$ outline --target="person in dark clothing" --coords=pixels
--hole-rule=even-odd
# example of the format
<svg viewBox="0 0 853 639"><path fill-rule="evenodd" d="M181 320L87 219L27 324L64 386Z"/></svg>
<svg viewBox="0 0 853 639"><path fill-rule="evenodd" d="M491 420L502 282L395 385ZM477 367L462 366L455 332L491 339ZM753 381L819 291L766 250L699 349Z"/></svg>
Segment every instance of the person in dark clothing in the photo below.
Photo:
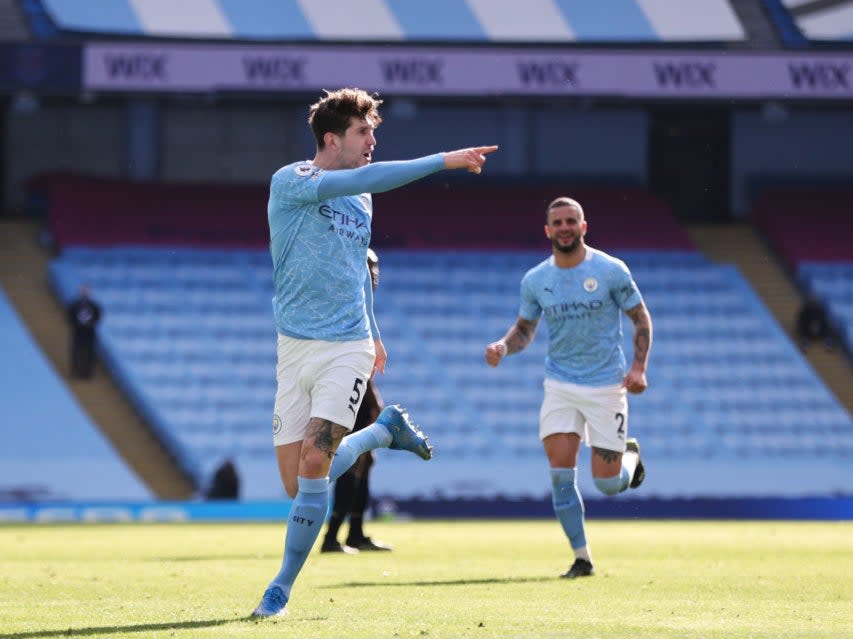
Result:
<svg viewBox="0 0 853 639"><path fill-rule="evenodd" d="M215 472L210 486L206 495L207 499L215 500L238 499L240 492L240 479L235 466L231 459L225 459Z"/></svg>
<svg viewBox="0 0 853 639"><path fill-rule="evenodd" d="M86 379L91 377L94 370L95 358L96 328L101 318L102 313L100 305L91 298L89 288L85 284L79 288L78 296L69 305L67 315L72 328L71 343L71 373L73 377Z"/></svg>
<svg viewBox="0 0 853 639"><path fill-rule="evenodd" d="M369 474L375 460L373 451L368 451L360 456L349 470L340 476L335 483L333 509L329 520L326 534L320 552L342 552L354 554L361 550L374 551L391 551L390 546L374 540L364 534L363 525L364 514L369 504ZM357 414L353 429L353 433L375 422L383 407L383 400L372 379L368 380L363 400ZM369 248L367 259L374 291L379 284L379 268L378 257L373 250ZM345 543L341 544L337 538L340 528L347 516L349 517L349 530Z"/></svg>
<svg viewBox="0 0 853 639"><path fill-rule="evenodd" d="M814 341L823 341L827 349L832 349L832 331L826 311L819 299L811 293L806 298L798 313L796 321L796 330L801 348L805 349Z"/></svg>

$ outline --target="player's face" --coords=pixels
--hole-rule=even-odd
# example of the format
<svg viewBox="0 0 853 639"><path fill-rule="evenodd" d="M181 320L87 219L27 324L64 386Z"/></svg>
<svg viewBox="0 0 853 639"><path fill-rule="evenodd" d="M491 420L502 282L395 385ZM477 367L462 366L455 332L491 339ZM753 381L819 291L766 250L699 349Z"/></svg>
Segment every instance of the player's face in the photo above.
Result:
<svg viewBox="0 0 853 639"><path fill-rule="evenodd" d="M562 206L550 210L548 214L548 222L545 227L546 236L551 240L554 249L563 253L571 253L579 247L587 229L587 225L580 212L574 206Z"/></svg>
<svg viewBox="0 0 853 639"><path fill-rule="evenodd" d="M349 126L342 137L338 138L340 145L338 160L339 168L357 168L369 164L372 159L372 153L377 143L374 133L375 127L369 119L352 118Z"/></svg>

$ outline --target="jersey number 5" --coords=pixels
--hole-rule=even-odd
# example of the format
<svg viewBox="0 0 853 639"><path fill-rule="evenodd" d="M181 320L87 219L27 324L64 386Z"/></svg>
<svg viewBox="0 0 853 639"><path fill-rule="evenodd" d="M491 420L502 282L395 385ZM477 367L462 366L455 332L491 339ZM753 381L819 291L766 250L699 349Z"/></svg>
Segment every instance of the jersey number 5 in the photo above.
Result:
<svg viewBox="0 0 853 639"><path fill-rule="evenodd" d="M348 407L353 413L355 416L357 413L357 409L362 393L361 386L364 382L364 380L360 378L356 378L354 383L353 390L352 394L349 399L349 405Z"/></svg>

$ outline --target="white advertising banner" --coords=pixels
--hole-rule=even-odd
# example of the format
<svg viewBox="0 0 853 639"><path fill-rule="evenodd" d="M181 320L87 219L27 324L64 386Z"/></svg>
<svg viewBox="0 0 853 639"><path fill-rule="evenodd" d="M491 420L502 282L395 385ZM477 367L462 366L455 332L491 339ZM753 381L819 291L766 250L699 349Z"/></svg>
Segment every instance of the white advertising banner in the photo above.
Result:
<svg viewBox="0 0 853 639"><path fill-rule="evenodd" d="M312 91L353 85L371 91L409 95L468 96L506 95L511 96L554 95L602 96L638 98L706 98L853 99L853 52L815 53L784 52L776 53L669 51L651 50L609 52L522 48L452 48L357 46L268 46L244 45L91 43L84 47L83 84L85 89L109 91L176 92Z"/></svg>

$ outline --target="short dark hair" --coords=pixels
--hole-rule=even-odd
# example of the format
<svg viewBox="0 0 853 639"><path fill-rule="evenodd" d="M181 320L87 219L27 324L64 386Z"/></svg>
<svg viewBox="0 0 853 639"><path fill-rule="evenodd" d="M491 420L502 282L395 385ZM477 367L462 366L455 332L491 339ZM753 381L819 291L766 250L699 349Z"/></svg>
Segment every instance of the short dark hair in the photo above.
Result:
<svg viewBox="0 0 853 639"><path fill-rule="evenodd" d="M325 145L324 135L329 132L342 136L350 125L351 118L357 118L363 120L370 119L374 127L378 127L382 120L378 110L383 101L375 94L371 95L363 90L355 88L343 88L335 91L325 91L325 95L316 102L310 106L308 121L316 140L318 149L323 149Z"/></svg>
<svg viewBox="0 0 853 639"><path fill-rule="evenodd" d="M582 221L585 217L583 208L580 203L576 200L566 196L560 196L549 203L546 209L546 223L548 223L550 211L556 208L559 208L567 206L572 207L579 211Z"/></svg>

